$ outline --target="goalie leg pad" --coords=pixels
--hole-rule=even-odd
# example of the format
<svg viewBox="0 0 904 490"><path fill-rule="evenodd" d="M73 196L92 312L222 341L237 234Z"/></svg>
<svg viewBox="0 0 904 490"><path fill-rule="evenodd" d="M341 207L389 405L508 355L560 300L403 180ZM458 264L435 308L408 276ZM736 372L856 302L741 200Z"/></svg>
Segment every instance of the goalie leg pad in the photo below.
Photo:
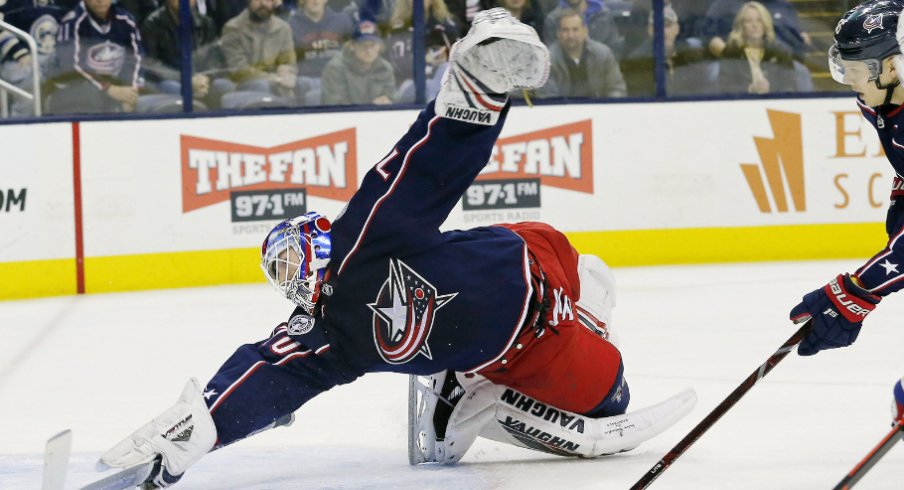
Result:
<svg viewBox="0 0 904 490"><path fill-rule="evenodd" d="M192 378L186 385L176 404L143 426L102 455L97 467L102 469L106 467L130 467L152 461L161 456L160 474L167 473L171 476L181 475L190 466L211 450L217 440L217 431L202 394L202 389L197 379Z"/></svg>
<svg viewBox="0 0 904 490"><path fill-rule="evenodd" d="M696 394L692 389L688 389L657 404L640 410L610 417L594 418L563 410L537 400L513 389L502 386L487 383L476 386L468 395L476 400L493 400L493 405L490 409L491 415L481 428L480 435L493 440L561 456L595 457L630 450L665 430L686 415L696 403ZM478 406L476 412L485 417L486 408Z"/></svg>
<svg viewBox="0 0 904 490"><path fill-rule="evenodd" d="M606 263L595 255L583 254L578 257L578 272L580 284L580 298L575 302L578 317L582 324L593 330L597 331L602 337L618 348L619 340L612 328L612 311L616 305L616 282L614 276Z"/></svg>

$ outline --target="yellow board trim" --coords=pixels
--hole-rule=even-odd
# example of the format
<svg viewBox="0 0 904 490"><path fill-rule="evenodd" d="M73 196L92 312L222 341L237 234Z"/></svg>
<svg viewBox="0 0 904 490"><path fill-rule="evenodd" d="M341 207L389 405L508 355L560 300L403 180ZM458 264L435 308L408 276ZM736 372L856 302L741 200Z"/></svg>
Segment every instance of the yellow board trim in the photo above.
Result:
<svg viewBox="0 0 904 490"><path fill-rule="evenodd" d="M579 252L595 254L612 266L639 266L705 263L750 262L801 260L821 260L855 258L867 259L879 252L888 240L883 223L856 223L852 224L833 224L716 228L670 229L565 233Z"/></svg>
<svg viewBox="0 0 904 490"><path fill-rule="evenodd" d="M223 250L182 252L85 258L85 292L94 293L205 286L264 281L264 276L259 266L260 248L244 248Z"/></svg>
<svg viewBox="0 0 904 490"><path fill-rule="evenodd" d="M75 258L62 259L43 260L19 262L0 262L0 300L20 299L47 296L76 294L76 262Z"/></svg>
<svg viewBox="0 0 904 490"><path fill-rule="evenodd" d="M805 225L582 232L565 233L579 252L597 254L610 265L618 267L680 264L861 258L865 261L879 251L888 240L883 223ZM259 248L236 249L96 257L85 258L85 289L87 293L99 293L260 282L264 279L259 267ZM76 292L75 258L37 261L0 263L0 300L71 294Z"/></svg>

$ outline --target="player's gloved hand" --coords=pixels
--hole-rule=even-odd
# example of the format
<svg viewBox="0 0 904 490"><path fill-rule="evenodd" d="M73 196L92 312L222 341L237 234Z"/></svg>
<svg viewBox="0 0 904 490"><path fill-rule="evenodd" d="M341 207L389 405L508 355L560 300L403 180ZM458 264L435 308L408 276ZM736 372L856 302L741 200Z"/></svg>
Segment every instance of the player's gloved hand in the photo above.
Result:
<svg viewBox="0 0 904 490"><path fill-rule="evenodd" d="M858 286L848 273L833 279L825 286L809 293L803 297L803 301L791 310L790 315L792 321L800 323L812 318L813 323L811 331L798 346L798 354L804 356L813 355L822 350L849 346L856 340L865 317L880 302L881 298Z"/></svg>
<svg viewBox="0 0 904 490"><path fill-rule="evenodd" d="M126 468L150 462L155 463L150 475L142 485L144 489L164 488L176 483L182 476L186 469L213 448L217 437L216 428L202 395L202 388L197 380L192 378L186 385L176 404L143 426L102 455L97 465L100 470L112 467Z"/></svg>
<svg viewBox="0 0 904 490"><path fill-rule="evenodd" d="M904 378L903 378L895 383L893 390L893 397L891 409L893 420L893 424L904 418Z"/></svg>

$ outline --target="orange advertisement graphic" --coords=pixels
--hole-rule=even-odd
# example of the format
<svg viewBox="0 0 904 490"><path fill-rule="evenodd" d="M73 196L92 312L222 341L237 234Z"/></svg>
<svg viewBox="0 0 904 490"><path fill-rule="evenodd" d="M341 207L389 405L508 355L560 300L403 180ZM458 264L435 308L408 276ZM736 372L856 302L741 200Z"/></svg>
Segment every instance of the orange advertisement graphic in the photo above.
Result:
<svg viewBox="0 0 904 490"><path fill-rule="evenodd" d="M753 137L762 164L741 163L740 166L760 211L764 213L772 213L772 208L769 199L770 195L778 212L785 212L789 211L786 182L795 211L801 212L806 210L801 116L799 114L767 110L770 125L775 136L773 139ZM766 184L768 184L769 191L767 195ZM763 177L765 173L765 184Z"/></svg>
<svg viewBox="0 0 904 490"><path fill-rule="evenodd" d="M496 143L488 165L481 173L478 180L524 178L540 178L541 184L586 193L593 194L593 161L592 120L586 120L500 139Z"/></svg>
<svg viewBox="0 0 904 490"><path fill-rule="evenodd" d="M180 135L183 209L183 213L229 200L230 192L237 190L281 189L305 187L308 195L344 201L348 201L357 189L357 162L356 129L350 128L339 131L268 148L184 135Z"/></svg>

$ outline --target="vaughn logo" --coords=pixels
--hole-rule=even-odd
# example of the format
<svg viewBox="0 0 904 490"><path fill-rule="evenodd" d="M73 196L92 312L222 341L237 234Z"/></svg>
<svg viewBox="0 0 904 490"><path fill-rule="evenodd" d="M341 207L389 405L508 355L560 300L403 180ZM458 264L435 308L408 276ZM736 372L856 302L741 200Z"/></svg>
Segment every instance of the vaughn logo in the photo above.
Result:
<svg viewBox="0 0 904 490"><path fill-rule="evenodd" d="M760 160L759 164L745 163L739 165L761 213L782 212L789 212L788 193L795 211L804 212L806 208L801 118L799 114L767 110L771 128L775 137L771 138L753 137Z"/></svg>
<svg viewBox="0 0 904 490"><path fill-rule="evenodd" d="M181 142L183 213L229 200L231 191L294 188L305 186L308 195L346 201L355 193L357 182L357 162L356 131L352 128L268 148L182 135Z"/></svg>
<svg viewBox="0 0 904 490"><path fill-rule="evenodd" d="M490 160L477 180L523 178L539 178L541 184L584 193L593 194L593 159L592 120L586 120L499 139L493 149Z"/></svg>
<svg viewBox="0 0 904 490"><path fill-rule="evenodd" d="M433 323L436 311L456 297L458 293L440 295L435 287L401 260L390 260L390 275L381 287L375 302L368 305L373 312L373 328L375 345L381 357L387 362L393 364L403 364L421 354L430 359L432 355L427 342Z"/></svg>
<svg viewBox="0 0 904 490"><path fill-rule="evenodd" d="M584 418L572 413L562 411L535 400L519 392L507 388L502 395L501 400L514 408L542 419L554 424L558 423L563 428L579 433L584 433L585 429L585 422Z"/></svg>

